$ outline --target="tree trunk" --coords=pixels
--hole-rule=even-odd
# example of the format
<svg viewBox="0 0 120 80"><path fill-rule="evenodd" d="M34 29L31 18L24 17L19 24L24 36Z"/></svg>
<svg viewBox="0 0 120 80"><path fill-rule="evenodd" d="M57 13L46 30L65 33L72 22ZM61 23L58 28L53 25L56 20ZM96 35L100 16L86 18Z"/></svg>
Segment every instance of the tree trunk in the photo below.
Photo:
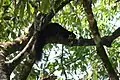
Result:
<svg viewBox="0 0 120 80"><path fill-rule="evenodd" d="M5 56L4 56L2 51L0 51L0 80L10 80L9 70L7 65L5 63Z"/></svg>

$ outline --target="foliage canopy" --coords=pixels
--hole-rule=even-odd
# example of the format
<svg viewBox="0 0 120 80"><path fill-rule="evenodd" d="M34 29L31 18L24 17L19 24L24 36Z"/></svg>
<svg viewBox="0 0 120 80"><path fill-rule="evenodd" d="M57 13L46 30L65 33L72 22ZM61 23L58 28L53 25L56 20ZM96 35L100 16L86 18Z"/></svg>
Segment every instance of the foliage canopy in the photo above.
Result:
<svg viewBox="0 0 120 80"><path fill-rule="evenodd" d="M35 8L37 9L38 13L40 13L47 14L51 12L51 9L53 11L55 15L52 19L51 22L56 22L60 24L68 30L73 32L73 33L77 35L77 38L81 37L85 39L89 39L93 38L93 37L89 28L89 24L87 20L86 13L83 6L83 1L79 0L72 1L70 2L57 12L56 9L61 5L63 1L67 1L65 0L0 0L0 40L1 42L6 41L14 41L14 39L22 35L27 35L29 31L29 28L34 21L35 13ZM36 74L40 76L40 77L44 77L52 75L56 75L58 80L67 79L76 80L81 79L85 80L89 79L96 80L104 80L108 78L108 74L100 58L97 54L95 46L72 46L72 47L62 44L47 44L44 48L44 57L41 62L42 63L36 64L35 63L27 79L28 80L32 80L36 78ZM120 2L115 2L115 0L92 0L92 11L97 22L97 25L101 36L110 36L120 25L120 20L119 22L120 17L119 12L120 14L120 5L119 7ZM112 43L112 47L104 47L106 51L110 61L114 69L120 73L120 43L120 38L116 38ZM13 74L18 75L17 71L21 70L21 66L17 66L14 70L11 76L12 77L16 79L16 77L13 77ZM14 57L16 55L13 51L14 56L11 55L10 58Z"/></svg>

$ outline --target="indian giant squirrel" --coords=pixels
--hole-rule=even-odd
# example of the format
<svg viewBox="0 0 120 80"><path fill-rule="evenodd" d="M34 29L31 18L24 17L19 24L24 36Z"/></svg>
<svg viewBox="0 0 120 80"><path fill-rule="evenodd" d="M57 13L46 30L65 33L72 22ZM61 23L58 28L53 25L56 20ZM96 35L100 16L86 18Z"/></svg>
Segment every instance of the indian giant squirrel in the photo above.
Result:
<svg viewBox="0 0 120 80"><path fill-rule="evenodd" d="M44 50L42 50L46 43L46 40L51 37L60 37L64 39L69 39L69 37L74 38L76 37L74 33L67 30L57 23L50 23L42 30L37 32L36 39L35 48L36 54L35 59L38 61L40 61L42 57L43 51Z"/></svg>

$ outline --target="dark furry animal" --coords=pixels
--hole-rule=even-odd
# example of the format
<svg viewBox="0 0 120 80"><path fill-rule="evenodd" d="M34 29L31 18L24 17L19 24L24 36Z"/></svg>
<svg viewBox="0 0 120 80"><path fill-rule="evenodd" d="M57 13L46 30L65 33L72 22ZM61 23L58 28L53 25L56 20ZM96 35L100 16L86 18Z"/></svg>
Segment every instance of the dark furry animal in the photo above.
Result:
<svg viewBox="0 0 120 80"><path fill-rule="evenodd" d="M42 50L46 43L46 40L50 37L60 37L64 39L75 38L76 37L74 33L67 30L57 23L49 23L44 29L38 32L37 33L37 37L35 45L36 56L36 60L39 61L41 60L43 52L43 50Z"/></svg>

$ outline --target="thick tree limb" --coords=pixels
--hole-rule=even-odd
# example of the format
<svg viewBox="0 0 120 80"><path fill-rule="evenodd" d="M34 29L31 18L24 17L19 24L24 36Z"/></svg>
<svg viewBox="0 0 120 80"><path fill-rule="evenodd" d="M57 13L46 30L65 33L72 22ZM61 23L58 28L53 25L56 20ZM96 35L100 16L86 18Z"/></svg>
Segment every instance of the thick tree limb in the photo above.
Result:
<svg viewBox="0 0 120 80"><path fill-rule="evenodd" d="M43 28L49 23L56 13L60 10L66 5L72 1L73 0L67 0L63 1L59 4L62 4L56 8L55 9L54 11L52 8L48 14L43 14L39 13L37 17L37 19L39 22L42 21L40 22L42 23L38 23L39 27L41 27L41 29L45 29ZM29 36L32 36L32 33L35 33L33 32L34 30L34 22L33 25L30 27L29 32L30 32ZM42 16L44 16L44 19L41 20L41 15Z"/></svg>
<svg viewBox="0 0 120 80"><path fill-rule="evenodd" d="M94 40L92 39L83 39L85 38L81 39L75 39L61 40L57 38L53 37L49 39L48 38L47 43L56 43L68 45L70 44L70 41L74 41L73 42L72 46L95 46ZM13 52L21 50L21 46L24 46L28 40L28 37L24 36L25 37L20 37L16 39L14 40L16 41L6 42L0 42L0 47L4 47L7 52L9 51L9 53L13 53ZM113 32L111 36L105 36L101 38L101 43L106 46L110 47L112 42L117 38L120 36L120 28L119 28Z"/></svg>
<svg viewBox="0 0 120 80"><path fill-rule="evenodd" d="M26 44L28 41L28 37L24 36L21 36L15 39L16 40L9 42L11 41L5 42L0 42L0 48L1 48L5 51L4 55L5 57L10 54L16 51L18 51L22 49Z"/></svg>
<svg viewBox="0 0 120 80"><path fill-rule="evenodd" d="M0 80L6 80L10 78L9 74L9 70L8 67L4 62L5 58L2 54L5 52L1 50L0 53Z"/></svg>
<svg viewBox="0 0 120 80"><path fill-rule="evenodd" d="M109 78L112 80L119 80L119 79L113 67L112 68L112 64L110 62L108 57L102 44L101 43L101 38L98 30L97 23L97 22L94 18L94 17L91 6L92 6L92 3L90 1L86 0L84 0L83 3L84 8L86 13L87 13L87 17L89 24L90 29L92 34L94 38L93 39L96 45L97 54L99 55L104 64L104 65L106 68L108 72Z"/></svg>
<svg viewBox="0 0 120 80"><path fill-rule="evenodd" d="M18 71L17 71L16 75L13 77L17 80L21 79L22 80L26 80L28 75L29 75L30 72L34 63L35 63L34 54L33 55L34 51L33 53L32 49L28 52L30 53L26 56L29 58L26 58L23 62L22 60L22 64L17 64L19 65L15 68L20 70Z"/></svg>
<svg viewBox="0 0 120 80"><path fill-rule="evenodd" d="M53 37L49 39L48 38L47 43L56 43L68 45L70 46L70 44L72 46L91 46L95 46L94 40L92 39L70 39L64 40L66 39L60 39ZM111 36L105 36L101 38L101 44L107 46L107 47L111 47L111 43L117 38L120 36L120 28L119 28L113 32ZM72 40L72 45L71 44L71 42Z"/></svg>

